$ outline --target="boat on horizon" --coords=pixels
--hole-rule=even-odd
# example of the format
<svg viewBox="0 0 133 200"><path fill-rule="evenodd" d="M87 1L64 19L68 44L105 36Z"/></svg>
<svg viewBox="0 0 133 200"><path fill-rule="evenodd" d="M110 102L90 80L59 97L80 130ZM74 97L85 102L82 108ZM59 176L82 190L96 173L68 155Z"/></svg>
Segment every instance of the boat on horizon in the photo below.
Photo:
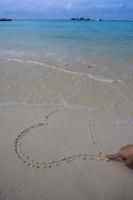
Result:
<svg viewBox="0 0 133 200"><path fill-rule="evenodd" d="M71 20L76 21L90 21L90 18L78 17L74 18L71 18Z"/></svg>
<svg viewBox="0 0 133 200"><path fill-rule="evenodd" d="M97 18L96 21L103 21L103 19L99 18Z"/></svg>
<svg viewBox="0 0 133 200"><path fill-rule="evenodd" d="M4 18L0 18L0 21L12 21L12 19Z"/></svg>

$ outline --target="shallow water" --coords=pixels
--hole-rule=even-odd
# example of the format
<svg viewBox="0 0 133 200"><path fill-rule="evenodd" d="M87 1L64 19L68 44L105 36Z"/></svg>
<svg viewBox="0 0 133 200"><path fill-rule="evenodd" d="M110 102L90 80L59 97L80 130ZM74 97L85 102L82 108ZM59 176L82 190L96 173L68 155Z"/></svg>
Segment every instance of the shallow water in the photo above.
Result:
<svg viewBox="0 0 133 200"><path fill-rule="evenodd" d="M59 104L67 106L73 105L74 106L84 107L102 113L111 113L122 118L126 117L130 119L133 117L133 77L133 38L132 34L133 28L133 22L113 22L109 21L97 22L75 22L67 20L32 20L28 21L15 21L4 23L0 23L0 106L12 105L31 104L35 105L54 104Z"/></svg>

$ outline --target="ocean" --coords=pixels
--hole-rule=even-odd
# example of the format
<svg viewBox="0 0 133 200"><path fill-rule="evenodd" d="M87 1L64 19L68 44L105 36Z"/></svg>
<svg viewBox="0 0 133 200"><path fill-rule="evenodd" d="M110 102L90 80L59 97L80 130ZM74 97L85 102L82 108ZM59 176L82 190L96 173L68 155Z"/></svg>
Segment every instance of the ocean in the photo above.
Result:
<svg viewBox="0 0 133 200"><path fill-rule="evenodd" d="M58 104L66 106L78 107L92 110L103 113L111 113L115 116L119 116L120 118L132 121L133 117L133 30L133 21L103 21L99 22L95 21L82 21L60 20L14 20L10 22L0 22L0 106L27 105L45 105Z"/></svg>

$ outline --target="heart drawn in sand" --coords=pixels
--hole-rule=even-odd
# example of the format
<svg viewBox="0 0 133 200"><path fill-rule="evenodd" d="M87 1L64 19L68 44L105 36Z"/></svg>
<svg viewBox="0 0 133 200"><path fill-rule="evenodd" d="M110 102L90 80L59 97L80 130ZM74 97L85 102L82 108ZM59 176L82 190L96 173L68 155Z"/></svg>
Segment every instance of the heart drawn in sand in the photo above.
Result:
<svg viewBox="0 0 133 200"><path fill-rule="evenodd" d="M78 116L78 113L74 112L71 113L71 111L66 109L58 109L48 113L45 117L43 122L33 125L30 127L21 132L15 140L15 151L19 160L21 160L25 165L30 166L34 168L50 168L54 166L58 166L64 163L68 163L77 159L83 159L81 160L92 159L90 160L97 159L104 160L105 158L104 154L101 150L100 146L97 140L94 129L94 125L93 121L87 120L87 124L85 120L81 118L81 115ZM47 156L49 155L52 159L48 161L49 157L45 160L37 161L38 160L31 158L34 157L25 153L24 143L24 139L28 138L30 136L29 144L31 144L28 146L32 146L34 152L38 153L38 149L33 146L32 145L32 139L34 138L34 143L39 142L38 138L39 134L37 135L38 131L39 133L39 128L43 130L43 139L40 140L40 144L40 145L38 145L42 150L41 145L45 146L47 146L46 150L47 152ZM50 146L49 148L47 139L51 139L52 141L52 135L50 134L53 134L54 140L58 141L61 137L62 144L62 148L60 143L59 141L59 147L58 145L53 146L55 147ZM88 138L95 149L95 153L91 154L85 153L76 153L78 152L82 152L82 148L85 152L88 152L88 149L89 145L84 145L84 143L88 144ZM64 156L59 156L59 158L56 154L57 159L53 159L54 152L55 148L62 152ZM68 150L70 146L71 151L74 151L75 153L71 152L70 154L65 152L65 145L69 145L67 147ZM85 130L83 126L88 126ZM47 130L47 138L45 133ZM65 131L66 135L63 135ZM87 140L83 137L87 137ZM76 135L77 131L79 134ZM36 139L34 136L35 135Z"/></svg>

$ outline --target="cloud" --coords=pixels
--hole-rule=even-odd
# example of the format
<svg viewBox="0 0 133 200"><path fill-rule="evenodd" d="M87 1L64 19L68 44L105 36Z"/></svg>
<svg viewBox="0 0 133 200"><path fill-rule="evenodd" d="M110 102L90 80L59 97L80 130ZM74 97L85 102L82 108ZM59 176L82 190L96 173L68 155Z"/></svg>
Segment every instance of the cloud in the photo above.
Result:
<svg viewBox="0 0 133 200"><path fill-rule="evenodd" d="M5 0L0 2L0 15L8 15L15 16L18 18L24 17L24 15L27 15L28 17L32 17L36 16L41 17L56 17L54 18L59 17L64 18L68 16L69 17L76 15L87 15L87 12L88 13L92 15L97 15L97 13L103 13L103 17L109 10L110 14L119 11L119 16L121 12L121 17L123 13L123 10L128 16L128 11L133 11L133 0Z"/></svg>

